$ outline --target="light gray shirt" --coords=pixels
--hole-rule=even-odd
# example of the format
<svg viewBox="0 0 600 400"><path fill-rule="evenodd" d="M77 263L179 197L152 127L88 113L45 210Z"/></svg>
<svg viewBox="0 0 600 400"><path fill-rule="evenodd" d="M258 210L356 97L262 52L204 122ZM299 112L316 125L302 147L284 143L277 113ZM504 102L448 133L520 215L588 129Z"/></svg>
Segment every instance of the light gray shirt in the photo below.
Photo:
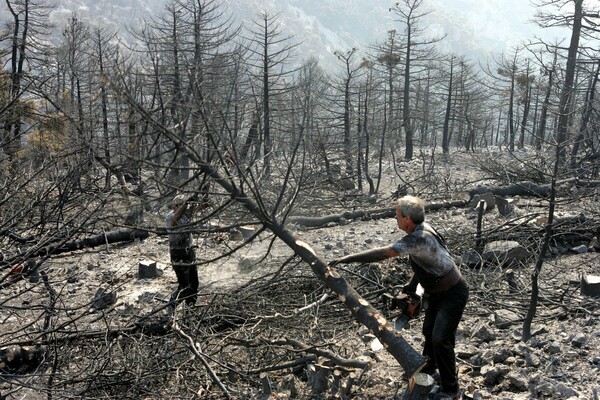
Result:
<svg viewBox="0 0 600 400"><path fill-rule="evenodd" d="M171 210L165 217L165 224L168 231L169 245L171 249L187 249L191 247L192 243L192 235L190 229L191 216L189 210L184 213L178 221L175 221L174 215L175 211Z"/></svg>
<svg viewBox="0 0 600 400"><path fill-rule="evenodd" d="M413 232L404 236L402 239L391 245L392 250L400 254L409 255L412 261L429 273L437 277L441 277L445 275L455 267L455 263L447 249L441 242L441 238L438 239L434 229L428 223L424 222L417 226Z"/></svg>

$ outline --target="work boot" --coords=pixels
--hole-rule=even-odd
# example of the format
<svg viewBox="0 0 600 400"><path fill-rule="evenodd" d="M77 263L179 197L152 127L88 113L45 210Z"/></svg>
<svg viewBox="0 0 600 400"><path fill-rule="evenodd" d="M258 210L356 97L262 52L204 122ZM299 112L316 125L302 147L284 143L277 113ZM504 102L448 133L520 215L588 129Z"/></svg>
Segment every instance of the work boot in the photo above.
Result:
<svg viewBox="0 0 600 400"><path fill-rule="evenodd" d="M429 400L457 400L461 398L459 393L454 393L441 392L434 394L430 394L428 397Z"/></svg>
<svg viewBox="0 0 600 400"><path fill-rule="evenodd" d="M440 376L439 372L436 367L429 364L428 363L425 367L420 370L421 373L427 374L431 376L434 380L435 381L439 383L440 381Z"/></svg>

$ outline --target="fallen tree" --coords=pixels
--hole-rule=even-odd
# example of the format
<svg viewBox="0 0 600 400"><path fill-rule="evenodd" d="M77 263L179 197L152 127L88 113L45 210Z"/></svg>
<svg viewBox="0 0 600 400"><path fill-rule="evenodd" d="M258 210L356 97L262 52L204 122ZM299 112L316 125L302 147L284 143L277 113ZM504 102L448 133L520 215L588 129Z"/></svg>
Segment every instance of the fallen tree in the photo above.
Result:
<svg viewBox="0 0 600 400"><path fill-rule="evenodd" d="M138 229L126 229L122 230L111 231L79 240L72 241L51 246L46 246L30 253L30 257L35 257L53 255L89 248L120 242L132 241L138 239L142 240L149 237L149 231Z"/></svg>
<svg viewBox="0 0 600 400"><path fill-rule="evenodd" d="M331 290L337 294L339 300L352 314L357 321L369 329L379 340L390 354L397 360L410 380L426 365L426 359L412 347L385 317L381 312L376 309L351 286L346 279L330 266L306 243L300 240L278 220L275 213L271 213L231 181L229 176L221 174L217 168L207 162L187 143L169 129L157 122L141 107L133 101L133 104L144 118L150 121L172 141L181 145L182 149L197 165L200 171L222 188L230 197L234 201L241 205L265 227L281 240L299 257L309 266L314 274ZM219 381L212 380L221 388L225 397L230 398L226 388L221 386ZM414 385L410 385L411 392Z"/></svg>
<svg viewBox="0 0 600 400"><path fill-rule="evenodd" d="M522 181L510 185L504 186L488 185L490 186L480 186L466 191L470 199L479 194L490 193L499 196L520 196L543 197L549 197L551 189L551 184L542 184L529 181ZM587 180L574 177L556 181L557 188L568 184L579 188L584 188L600 187L600 181L596 180Z"/></svg>
<svg viewBox="0 0 600 400"><path fill-rule="evenodd" d="M289 217L286 221L288 224L301 226L309 228L319 228L331 223L342 223L349 220L374 220L388 218L394 218L396 210L394 207L380 209L349 211L338 214L332 214L319 217L297 216ZM429 203L424 207L429 211L455 207L464 207L469 203L465 200L455 200L451 201Z"/></svg>
<svg viewBox="0 0 600 400"><path fill-rule="evenodd" d="M506 186L497 186L493 185L485 186L480 186L463 192L458 195L459 199L439 202L427 203L425 207L427 211L432 211L456 207L465 207L469 205L477 206L472 201L478 196L488 194L501 197L521 196L526 197L545 197L549 195L550 191L550 184L540 184L529 181L523 181ZM395 207L389 207L370 210L357 210L321 216L292 216L286 219L286 223L307 228L319 228L327 226L329 224L338 224L353 220L374 220L395 217ZM572 185L578 187L596 187L600 186L600 181L583 180L578 178L570 178L559 181L556 185Z"/></svg>
<svg viewBox="0 0 600 400"><path fill-rule="evenodd" d="M337 294L339 299L360 323L367 327L380 341L386 349L401 365L407 376L412 377L419 372L427 360L417 352L390 323L381 312L376 309L365 299L332 267L326 264L308 244L300 240L289 230L269 215L265 215L260 207L247 196L233 185L212 166L196 159L202 171L229 193L233 199L241 204L265 226L289 247L305 262L309 265L315 275L330 289Z"/></svg>
<svg viewBox="0 0 600 400"><path fill-rule="evenodd" d="M40 257L46 257L63 253L75 251L120 242L128 242L138 239L142 240L149 237L148 230L132 229L111 231L79 240L70 241L38 248L34 247L28 251L25 251L15 257L1 260L0 271L9 270L6 274L0 277L0 290L32 274L37 274L37 267L36 263L33 259Z"/></svg>

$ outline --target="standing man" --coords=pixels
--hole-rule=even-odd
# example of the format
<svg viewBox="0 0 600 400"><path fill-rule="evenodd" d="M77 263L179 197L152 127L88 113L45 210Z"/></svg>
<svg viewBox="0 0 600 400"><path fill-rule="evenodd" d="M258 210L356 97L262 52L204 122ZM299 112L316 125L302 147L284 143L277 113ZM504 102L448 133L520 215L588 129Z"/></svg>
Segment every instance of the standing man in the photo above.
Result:
<svg viewBox="0 0 600 400"><path fill-rule="evenodd" d="M388 246L376 248L345 256L330 263L331 266L340 263L365 262L375 262L402 255L408 255L413 274L412 279L402 290L408 293L415 292L419 283L424 288L424 292L428 299L428 307L426 311L423 326L424 344L423 355L427 357L427 363L421 372L433 374L438 368L441 382L441 392L435 395L434 399L457 399L459 395L459 386L456 366L455 347L456 332L469 296L469 289L453 260L443 238L435 229L425 222L425 212L424 201L414 196L404 196L398 200L396 210L397 226L407 234L402 239Z"/></svg>
<svg viewBox="0 0 600 400"><path fill-rule="evenodd" d="M167 214L165 218L165 222L168 232L170 257L172 266L175 272L178 283L178 287L173 293L170 300L170 304L174 307L182 301L189 305L194 305L196 302L199 284L197 268L194 250L192 246L192 236L191 232L192 226L192 217L195 211L200 208L198 204L189 204L196 200L196 195L187 198L183 195L177 195L171 202L171 209Z"/></svg>

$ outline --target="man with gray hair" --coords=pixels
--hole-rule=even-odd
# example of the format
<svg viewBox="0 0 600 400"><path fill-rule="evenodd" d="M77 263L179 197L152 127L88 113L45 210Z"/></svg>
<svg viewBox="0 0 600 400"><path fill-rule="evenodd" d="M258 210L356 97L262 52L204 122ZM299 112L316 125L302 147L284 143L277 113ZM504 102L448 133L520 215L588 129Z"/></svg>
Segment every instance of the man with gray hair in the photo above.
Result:
<svg viewBox="0 0 600 400"><path fill-rule="evenodd" d="M444 239L432 226L425 222L425 204L422 199L412 196L404 196L398 200L396 207L396 219L398 227L407 234L398 241L388 246L371 249L348 255L330 262L332 266L339 263L374 262L403 255L408 255L413 274L412 280L402 290L407 293L414 293L420 283L428 300L428 307L426 311L423 326L423 334L425 338L423 353L427 358L427 364L421 371L432 375L438 369L441 383L441 392L434 395L433 399L457 399L459 395L459 385L456 367L455 346L456 332L469 296L469 289L453 260Z"/></svg>

